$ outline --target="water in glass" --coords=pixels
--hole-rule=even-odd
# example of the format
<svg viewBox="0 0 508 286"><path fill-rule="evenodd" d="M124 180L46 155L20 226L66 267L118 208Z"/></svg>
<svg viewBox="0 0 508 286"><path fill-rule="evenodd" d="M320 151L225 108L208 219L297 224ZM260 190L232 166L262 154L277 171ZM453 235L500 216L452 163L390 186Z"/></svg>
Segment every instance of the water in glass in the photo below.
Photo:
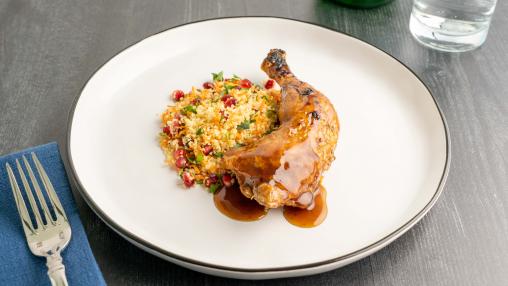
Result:
<svg viewBox="0 0 508 286"><path fill-rule="evenodd" d="M494 11L497 0L414 0L413 10L410 19L410 30L414 37L421 43L425 45L439 50L456 52L472 50L478 47L485 41L488 31L492 15Z"/></svg>

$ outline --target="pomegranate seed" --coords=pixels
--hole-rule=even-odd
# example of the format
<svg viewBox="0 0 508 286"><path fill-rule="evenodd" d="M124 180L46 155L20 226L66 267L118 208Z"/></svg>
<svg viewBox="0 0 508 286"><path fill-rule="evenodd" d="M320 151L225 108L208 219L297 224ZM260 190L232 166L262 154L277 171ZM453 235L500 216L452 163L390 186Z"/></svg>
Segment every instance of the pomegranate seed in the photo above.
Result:
<svg viewBox="0 0 508 286"><path fill-rule="evenodd" d="M185 171L184 173L183 171L182 177L184 184L187 187L192 187L194 184L194 179L192 175L189 172Z"/></svg>
<svg viewBox="0 0 508 286"><path fill-rule="evenodd" d="M227 99L224 103L225 107L229 107L235 105L236 105L237 100L236 99L236 98L231 97Z"/></svg>
<svg viewBox="0 0 508 286"><path fill-rule="evenodd" d="M240 82L240 86L243 88L249 88L253 85L252 84L248 79L242 79Z"/></svg>
<svg viewBox="0 0 508 286"><path fill-rule="evenodd" d="M177 158L175 163L176 167L181 168L183 168L187 166L187 159L184 157L180 157L178 158Z"/></svg>
<svg viewBox="0 0 508 286"><path fill-rule="evenodd" d="M227 94L221 97L221 101L225 102L226 100L232 97L231 95Z"/></svg>
<svg viewBox="0 0 508 286"><path fill-rule="evenodd" d="M268 80L265 84L265 88L267 89L269 89L273 88L274 84L274 80L270 80L272 79Z"/></svg>
<svg viewBox="0 0 508 286"><path fill-rule="evenodd" d="M210 82L207 82L203 83L203 88L207 89L211 89L213 88L213 84Z"/></svg>
<svg viewBox="0 0 508 286"><path fill-rule="evenodd" d="M174 151L173 155L175 159L178 159L180 157L184 157L186 152L185 151L184 149L178 149Z"/></svg>
<svg viewBox="0 0 508 286"><path fill-rule="evenodd" d="M210 174L208 178L206 179L205 179L204 183L207 188L209 187L213 184L214 184L218 182L218 178L216 174Z"/></svg>
<svg viewBox="0 0 508 286"><path fill-rule="evenodd" d="M181 125L179 121L175 120L173 120L171 127L168 126L169 131L171 135L172 136L177 133L178 133L178 129L179 130Z"/></svg>
<svg viewBox="0 0 508 286"><path fill-rule="evenodd" d="M218 176L215 174L210 174L209 177L210 182L213 184L213 183L217 183L218 181Z"/></svg>
<svg viewBox="0 0 508 286"><path fill-rule="evenodd" d="M184 96L185 95L183 91L181 90L175 90L174 92L173 90L172 96L175 101L177 101L181 100Z"/></svg>
<svg viewBox="0 0 508 286"><path fill-rule="evenodd" d="M163 126L163 133L164 133L169 136L173 135L171 133L170 127L169 126L165 126L164 128Z"/></svg>
<svg viewBox="0 0 508 286"><path fill-rule="evenodd" d="M178 139L178 145L182 147L184 146L183 140L181 139L182 138Z"/></svg>
<svg viewBox="0 0 508 286"><path fill-rule="evenodd" d="M213 147L210 145L205 145L203 151L204 155L208 155L213 151Z"/></svg>
<svg viewBox="0 0 508 286"><path fill-rule="evenodd" d="M224 186L229 187L233 185L233 180L232 176L228 174L224 174L222 177L222 181L224 185Z"/></svg>

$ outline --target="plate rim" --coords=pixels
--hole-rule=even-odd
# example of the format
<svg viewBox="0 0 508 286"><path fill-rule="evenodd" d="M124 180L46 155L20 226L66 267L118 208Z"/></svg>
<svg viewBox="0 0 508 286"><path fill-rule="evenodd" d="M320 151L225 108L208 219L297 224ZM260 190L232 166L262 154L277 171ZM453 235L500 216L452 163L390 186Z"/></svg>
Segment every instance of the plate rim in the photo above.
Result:
<svg viewBox="0 0 508 286"><path fill-rule="evenodd" d="M152 254L156 253L160 257L167 257L175 261L179 261L183 263L220 271L254 274L267 273L278 273L301 270L302 271L335 264L341 267L374 253L385 247L394 241L420 221L435 204L443 191L449 173L451 156L450 132L444 114L435 97L427 85L414 71L401 61L384 50L373 45L346 32L336 30L324 25L303 20L277 16L227 16L205 19L189 22L170 27L145 37L123 48L110 57L102 64L96 68L83 85L78 94L74 99L67 117L66 142L66 149L68 165L70 170L69 175L80 195L92 210L105 224L132 244ZM226 19L243 19L255 18L284 20L307 24L340 34L361 42L381 52L396 61L411 73L425 88L432 99L440 117L444 129L446 145L446 156L445 165L437 188L430 200L418 213L394 231L380 239L360 249L338 257L317 262L291 266L264 268L246 268L225 266L201 261L179 255L163 249L130 232L119 225L97 206L82 184L74 166L71 149L70 139L75 110L85 87L96 74L113 59L123 52L145 40L152 37L179 27L205 22L218 21Z"/></svg>

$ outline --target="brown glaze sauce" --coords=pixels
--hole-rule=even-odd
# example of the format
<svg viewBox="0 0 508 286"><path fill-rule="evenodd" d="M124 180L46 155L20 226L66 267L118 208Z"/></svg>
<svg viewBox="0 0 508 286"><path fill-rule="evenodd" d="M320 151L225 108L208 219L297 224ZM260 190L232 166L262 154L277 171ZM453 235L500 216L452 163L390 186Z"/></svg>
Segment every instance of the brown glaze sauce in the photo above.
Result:
<svg viewBox="0 0 508 286"><path fill-rule="evenodd" d="M319 163L320 158L315 151L315 140L318 130L318 125L311 113L315 108L314 103L304 106L304 111L300 114L294 116L292 120L282 123L276 132L267 135L254 146L247 146L231 150L225 155L226 167L233 170L242 188L241 191L248 197L257 197L258 202L270 208L281 206L281 202L294 201L299 207L308 207L298 203L298 199L305 189L315 190L318 186L320 173ZM273 144L280 141L284 144Z"/></svg>
<svg viewBox="0 0 508 286"><path fill-rule="evenodd" d="M325 220L328 211L326 201L326 191L321 185L319 193L316 195L312 209L304 209L295 207L285 206L283 209L283 214L287 221L292 224L296 226L304 228L308 228L315 227L321 224Z"/></svg>
<svg viewBox="0 0 508 286"><path fill-rule="evenodd" d="M215 193L213 198L216 208L223 214L233 219L241 221L255 221L261 219L267 214L268 210L263 206L254 200L249 199L242 194L237 183L229 187L224 187Z"/></svg>
<svg viewBox="0 0 508 286"><path fill-rule="evenodd" d="M217 209L223 214L235 220L242 221L254 221L262 219L268 213L268 209L253 200L246 198L240 191L238 184L228 187L224 187L214 194L214 203ZM315 197L312 209L306 209L295 207L285 206L283 209L283 214L287 221L293 225L304 228L309 228L318 226L324 221L327 215L326 192L324 188L320 186L319 194Z"/></svg>

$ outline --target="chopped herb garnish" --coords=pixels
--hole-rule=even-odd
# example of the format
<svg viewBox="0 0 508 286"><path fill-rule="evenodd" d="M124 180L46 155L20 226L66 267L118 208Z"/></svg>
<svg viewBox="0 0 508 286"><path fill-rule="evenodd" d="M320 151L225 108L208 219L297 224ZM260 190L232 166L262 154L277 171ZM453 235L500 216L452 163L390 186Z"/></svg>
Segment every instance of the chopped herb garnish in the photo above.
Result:
<svg viewBox="0 0 508 286"><path fill-rule="evenodd" d="M197 112L195 106L191 105L188 105L184 107L183 106L182 110L185 114L191 112L196 114Z"/></svg>
<svg viewBox="0 0 508 286"><path fill-rule="evenodd" d="M236 142L235 147L242 147L246 145L246 144L241 143L237 143Z"/></svg>
<svg viewBox="0 0 508 286"><path fill-rule="evenodd" d="M237 130L246 130L250 128L251 120L249 120L245 119L241 124L237 125Z"/></svg>
<svg viewBox="0 0 508 286"><path fill-rule="evenodd" d="M222 71L218 73L212 73L213 81L223 81L223 71Z"/></svg>
<svg viewBox="0 0 508 286"><path fill-rule="evenodd" d="M268 97L264 95L263 94L262 98L267 101L269 101Z"/></svg>
<svg viewBox="0 0 508 286"><path fill-rule="evenodd" d="M202 128L199 128L196 133L196 135L202 135L204 132Z"/></svg>
<svg viewBox="0 0 508 286"><path fill-rule="evenodd" d="M235 88L233 87L235 86L224 85L224 94L229 94L231 89Z"/></svg>
<svg viewBox="0 0 508 286"><path fill-rule="evenodd" d="M224 154L221 152L214 152L213 155L215 158L222 158Z"/></svg>
<svg viewBox="0 0 508 286"><path fill-rule="evenodd" d="M271 119L272 119L276 118L277 114L274 110L270 109L269 108L266 112L266 116Z"/></svg>
<svg viewBox="0 0 508 286"><path fill-rule="evenodd" d="M221 185L217 183L215 184L210 185L209 190L209 192L213 194L218 190Z"/></svg>
<svg viewBox="0 0 508 286"><path fill-rule="evenodd" d="M203 184L203 180L196 180L196 183L202 185Z"/></svg>
<svg viewBox="0 0 508 286"><path fill-rule="evenodd" d="M241 78L235 74L234 73L232 79L236 80L240 80Z"/></svg>
<svg viewBox="0 0 508 286"><path fill-rule="evenodd" d="M196 165L201 163L203 161L204 157L204 155L202 154L198 154L197 156L193 157L189 157L187 158L189 162L193 163L191 164L196 164Z"/></svg>

